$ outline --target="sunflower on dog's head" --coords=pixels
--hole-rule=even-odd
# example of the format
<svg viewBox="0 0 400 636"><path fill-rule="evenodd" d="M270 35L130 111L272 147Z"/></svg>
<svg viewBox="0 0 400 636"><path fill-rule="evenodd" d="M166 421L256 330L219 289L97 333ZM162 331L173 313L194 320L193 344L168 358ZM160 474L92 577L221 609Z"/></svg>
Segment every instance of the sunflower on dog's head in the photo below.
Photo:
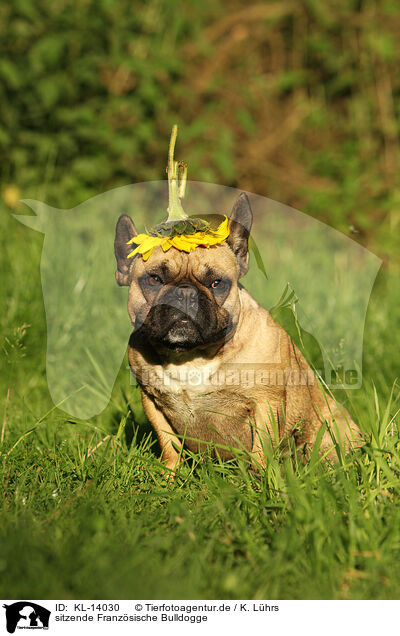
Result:
<svg viewBox="0 0 400 636"><path fill-rule="evenodd" d="M161 223L154 227L147 233L142 233L133 237L127 244L136 244L135 249L127 255L129 259L139 253L145 261L151 256L154 247L160 246L164 252L168 251L171 247L188 253L198 247L208 247L216 245L225 241L229 234L228 220L227 216L215 230L205 220L198 218L189 218L184 211L180 200L184 197L187 175L187 164L183 162L174 160L174 150L177 134L177 126L173 125L169 149L169 155L167 171L168 175L169 195L168 218L166 222Z"/></svg>

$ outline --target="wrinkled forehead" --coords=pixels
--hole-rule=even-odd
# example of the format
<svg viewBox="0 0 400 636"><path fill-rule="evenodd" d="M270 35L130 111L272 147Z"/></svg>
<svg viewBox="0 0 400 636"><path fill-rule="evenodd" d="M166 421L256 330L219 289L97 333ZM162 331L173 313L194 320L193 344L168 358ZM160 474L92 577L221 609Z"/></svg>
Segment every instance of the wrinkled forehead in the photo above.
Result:
<svg viewBox="0 0 400 636"><path fill-rule="evenodd" d="M172 279L184 276L188 277L192 275L199 277L213 272L217 276L227 275L233 278L238 277L238 267L236 258L231 249L226 244L221 244L216 246L206 247L198 247L193 251L189 253L183 252L172 247L165 253L160 246L155 247L151 255L147 261L143 261L142 257L138 255L134 260L132 267L136 275L141 275L142 273L157 274L165 278Z"/></svg>

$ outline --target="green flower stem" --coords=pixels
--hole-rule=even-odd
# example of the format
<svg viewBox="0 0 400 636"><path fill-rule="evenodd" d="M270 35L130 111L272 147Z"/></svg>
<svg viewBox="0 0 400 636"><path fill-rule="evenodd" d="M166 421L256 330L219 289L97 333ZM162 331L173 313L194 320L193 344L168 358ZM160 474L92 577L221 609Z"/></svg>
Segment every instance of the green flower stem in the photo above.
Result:
<svg viewBox="0 0 400 636"><path fill-rule="evenodd" d="M183 162L174 160L174 152L178 129L177 125L174 125L172 129L169 147L168 162L167 172L168 176L169 203L168 208L168 221L176 221L186 219L187 216L183 209L180 199L184 197L187 175L187 165Z"/></svg>

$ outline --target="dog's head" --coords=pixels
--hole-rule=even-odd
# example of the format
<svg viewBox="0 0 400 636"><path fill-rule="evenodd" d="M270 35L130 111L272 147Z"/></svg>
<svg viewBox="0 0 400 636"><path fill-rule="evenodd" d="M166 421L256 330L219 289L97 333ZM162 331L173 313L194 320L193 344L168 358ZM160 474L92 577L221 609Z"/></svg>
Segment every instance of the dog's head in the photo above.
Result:
<svg viewBox="0 0 400 636"><path fill-rule="evenodd" d="M140 330L140 340L178 352L189 351L199 348L203 349L213 344L221 343L234 332L240 313L240 304L238 294L238 281L248 270L248 239L252 223L252 214L250 204L246 194L242 193L235 203L229 221L229 235L225 242L209 248L199 246L189 254L171 247L166 253L160 247L156 247L148 260L144 262L140 255L127 259L133 247L126 243L138 233L130 217L122 215L117 222L115 242L115 252L117 263L116 279L118 284L129 286L128 311L136 332Z"/></svg>

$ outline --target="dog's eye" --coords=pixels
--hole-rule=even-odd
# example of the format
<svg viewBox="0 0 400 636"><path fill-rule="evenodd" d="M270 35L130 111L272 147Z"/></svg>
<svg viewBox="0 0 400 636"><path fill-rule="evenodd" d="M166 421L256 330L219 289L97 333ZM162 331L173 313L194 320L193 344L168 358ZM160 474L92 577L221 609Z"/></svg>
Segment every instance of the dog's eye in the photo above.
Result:
<svg viewBox="0 0 400 636"><path fill-rule="evenodd" d="M150 274L152 275L149 275L148 281L150 285L154 286L162 284L162 280L161 279L158 275L154 274Z"/></svg>
<svg viewBox="0 0 400 636"><path fill-rule="evenodd" d="M211 283L211 287L214 289L218 287L222 288L224 285L223 281L220 279L216 279Z"/></svg>

